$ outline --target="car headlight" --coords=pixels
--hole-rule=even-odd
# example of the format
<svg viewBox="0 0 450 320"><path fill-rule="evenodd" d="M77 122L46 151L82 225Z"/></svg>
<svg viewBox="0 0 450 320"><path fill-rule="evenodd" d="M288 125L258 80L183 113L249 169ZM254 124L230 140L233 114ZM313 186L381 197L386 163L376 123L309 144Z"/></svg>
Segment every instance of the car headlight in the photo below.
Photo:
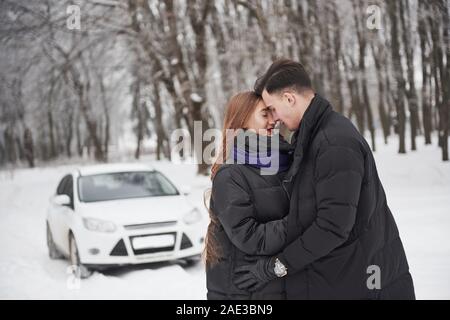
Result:
<svg viewBox="0 0 450 320"><path fill-rule="evenodd" d="M83 218L83 223L86 228L87 229L91 231L110 233L114 232L116 229L116 227L114 223L109 221L99 220L101 219L87 218Z"/></svg>
<svg viewBox="0 0 450 320"><path fill-rule="evenodd" d="M196 208L195 208L191 210L191 211L184 215L183 220L186 224L193 224L201 220L202 217L200 211Z"/></svg>

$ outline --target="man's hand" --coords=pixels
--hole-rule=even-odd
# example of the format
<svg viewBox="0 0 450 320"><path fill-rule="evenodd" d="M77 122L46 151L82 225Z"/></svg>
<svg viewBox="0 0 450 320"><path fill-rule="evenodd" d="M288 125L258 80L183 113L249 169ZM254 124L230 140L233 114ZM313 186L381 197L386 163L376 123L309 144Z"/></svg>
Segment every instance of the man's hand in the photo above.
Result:
<svg viewBox="0 0 450 320"><path fill-rule="evenodd" d="M236 287L242 290L246 290L250 292L254 292L260 289L270 281L277 278L277 277L274 271L275 261L276 257L256 257L246 256L245 259L250 264L242 266L236 268L235 271L236 275L234 279L234 283Z"/></svg>

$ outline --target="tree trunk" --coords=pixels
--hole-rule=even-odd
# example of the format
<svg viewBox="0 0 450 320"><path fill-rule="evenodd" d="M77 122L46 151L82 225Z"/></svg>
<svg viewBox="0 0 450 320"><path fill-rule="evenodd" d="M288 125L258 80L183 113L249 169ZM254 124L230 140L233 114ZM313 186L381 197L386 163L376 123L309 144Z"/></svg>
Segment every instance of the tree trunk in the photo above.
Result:
<svg viewBox="0 0 450 320"><path fill-rule="evenodd" d="M80 116L81 115L77 114L76 119L75 129L76 133L76 144L78 156L81 157L83 156L83 150L84 144L83 142L84 140L81 135L80 124Z"/></svg>
<svg viewBox="0 0 450 320"><path fill-rule="evenodd" d="M356 118L356 124L360 133L364 136L365 132L365 115L364 110L361 105L362 105L359 85L356 77L355 64L352 57L348 55L349 62L347 62L346 57L342 57L342 61L344 62L344 65L346 80L350 94L351 104L350 108L348 112L348 118L352 118L354 114Z"/></svg>
<svg viewBox="0 0 450 320"><path fill-rule="evenodd" d="M361 91L362 96L360 100L364 106L361 111L367 115L367 123L371 138L372 150L376 152L375 134L372 111L369 97L367 88L366 71L366 67L365 63L367 42L365 32L363 4L360 0L353 0L353 7L354 19L359 47L359 59L357 77Z"/></svg>
<svg viewBox="0 0 450 320"><path fill-rule="evenodd" d="M15 135L14 130L12 126L8 126L10 127L7 127L4 133L5 144L6 154L7 160L11 163L16 163L17 159L17 155L14 136Z"/></svg>
<svg viewBox="0 0 450 320"><path fill-rule="evenodd" d="M429 8L429 4L425 1L418 1L418 32L420 40L422 71L422 115L422 119L424 131L425 144L431 144L432 142L431 138L432 126L432 114L430 101L431 97L431 87L429 86L431 78L429 72L430 57L429 39L427 28L425 15L428 14Z"/></svg>
<svg viewBox="0 0 450 320"><path fill-rule="evenodd" d="M32 168L34 167L34 160L35 162L34 154L34 150L32 133L30 129L25 127L23 141L24 139L24 149L25 157L27 160L29 167Z"/></svg>
<svg viewBox="0 0 450 320"><path fill-rule="evenodd" d="M387 112L385 108L386 100L385 101L386 96L385 91L385 81L383 73L383 69L382 67L385 62L385 59L383 59L384 52L381 45L378 41L377 45L378 49L376 49L374 44L371 45L373 57L375 64L376 71L378 83L378 91L379 95L378 100L378 107L379 115L383 133L384 141L387 145L390 131L390 127Z"/></svg>
<svg viewBox="0 0 450 320"><path fill-rule="evenodd" d="M397 89L394 94L394 98L397 114L397 122L396 124L399 137L399 147L398 152L402 154L406 153L405 140L405 121L406 119L404 101L405 103L405 81L403 77L403 68L401 63L400 48L399 39L398 41L399 32L397 23L398 11L397 1L389 1L388 4L389 13L391 24L391 48L392 62L394 70L395 78L397 82Z"/></svg>
<svg viewBox="0 0 450 320"><path fill-rule="evenodd" d="M449 115L450 105L450 49L449 40L450 42L449 31L450 22L449 13L449 5L448 0L441 0L440 5L444 29L443 30L443 41L442 41L446 55L446 65L444 65L443 59L440 60L440 64L441 70L440 77L442 85L441 84L443 98L440 115L442 135L442 157L443 161L449 161L449 148L448 144L449 131L450 119Z"/></svg>
<svg viewBox="0 0 450 320"><path fill-rule="evenodd" d="M135 128L136 140L136 147L134 155L135 159L139 159L141 154L141 149L142 141L144 137L144 128L143 117L141 113L141 103L140 98L141 100L140 85L141 87L139 76L135 75L136 79L132 86L132 92L133 98L132 103L132 107L134 118L138 121Z"/></svg>
<svg viewBox="0 0 450 320"><path fill-rule="evenodd" d="M52 111L53 107L53 97L54 81L52 77L51 87L48 94L47 107L47 122L49 135L50 143L50 158L55 158L56 156L56 146L54 132L54 124Z"/></svg>
<svg viewBox="0 0 450 320"><path fill-rule="evenodd" d="M416 150L416 138L419 124L418 109L418 100L415 83L414 75L415 77L414 58L414 46L411 40L410 32L412 32L410 22L409 24L410 14L408 0L399 1L400 14L402 29L402 35L407 65L407 75L409 87L406 92L410 114L410 128L411 146L411 150Z"/></svg>
<svg viewBox="0 0 450 320"><path fill-rule="evenodd" d="M334 92L336 107L336 111L343 114L344 110L344 99L341 87L341 82L343 81L340 68L339 69L342 48L341 41L340 26L340 22L339 17L337 11L337 7L336 2L332 2L332 8L331 13L333 18L334 30L334 39L333 44L334 48L334 62L336 66L335 70L331 73L335 76L334 77L332 85L332 88L334 88Z"/></svg>
<svg viewBox="0 0 450 320"><path fill-rule="evenodd" d="M103 75L102 73L98 73L97 76L98 81L100 86L101 102L102 102L103 113L105 121L104 130L103 134L104 134L103 148L104 156L104 161L107 161L108 157L108 152L110 136L110 118L108 105L106 89L105 87Z"/></svg>
<svg viewBox="0 0 450 320"><path fill-rule="evenodd" d="M161 156L162 152L167 159L167 154L164 147L164 143L169 140L168 139L164 128L162 116L162 111L161 100L159 91L159 87L157 83L153 83L152 88L153 86L152 102L155 112L155 116L153 120L157 137L157 147L156 152L157 160L161 160Z"/></svg>

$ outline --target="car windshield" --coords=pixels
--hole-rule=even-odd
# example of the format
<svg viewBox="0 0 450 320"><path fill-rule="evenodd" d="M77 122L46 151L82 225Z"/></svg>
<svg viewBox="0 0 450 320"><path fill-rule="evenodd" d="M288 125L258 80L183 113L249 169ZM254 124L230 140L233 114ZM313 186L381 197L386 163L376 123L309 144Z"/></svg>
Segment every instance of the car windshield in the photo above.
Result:
<svg viewBox="0 0 450 320"><path fill-rule="evenodd" d="M80 201L86 202L103 201L121 199L144 197L152 197L178 195L178 191L170 181L160 173L156 172L133 172L113 173L85 176L81 176L78 181L79 195Z"/></svg>

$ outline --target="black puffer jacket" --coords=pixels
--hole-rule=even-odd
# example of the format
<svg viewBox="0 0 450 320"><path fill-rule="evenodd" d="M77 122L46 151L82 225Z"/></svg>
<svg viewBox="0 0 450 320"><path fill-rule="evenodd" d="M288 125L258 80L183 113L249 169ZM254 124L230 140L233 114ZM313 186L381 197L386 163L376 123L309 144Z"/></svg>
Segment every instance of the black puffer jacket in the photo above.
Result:
<svg viewBox="0 0 450 320"><path fill-rule="evenodd" d="M250 165L240 164L221 165L213 180L212 193L210 203L210 209L219 219L221 225L213 230L215 238L220 245L220 253L222 257L218 263L206 268L208 299L258 299L285 299L285 279L278 279L270 283L261 291L251 294L247 291L239 290L233 283L233 269L248 263L244 259L245 255L272 255L283 249L286 243L287 229L287 214L289 210L289 199L281 185L285 173L281 172L275 175L262 175L261 170ZM290 148L285 143L281 148Z"/></svg>
<svg viewBox="0 0 450 320"><path fill-rule="evenodd" d="M328 101L316 95L305 113L294 139L296 146L293 163L283 182L283 186L291 197L288 219L288 246L277 256L288 265L288 274L285 278L287 299L415 299L413 283L406 257L396 224L387 203L385 194L379 178L372 153L366 141L347 118L333 111ZM371 290L366 286L369 278L378 267L382 288ZM375 284L372 277L369 282Z"/></svg>

